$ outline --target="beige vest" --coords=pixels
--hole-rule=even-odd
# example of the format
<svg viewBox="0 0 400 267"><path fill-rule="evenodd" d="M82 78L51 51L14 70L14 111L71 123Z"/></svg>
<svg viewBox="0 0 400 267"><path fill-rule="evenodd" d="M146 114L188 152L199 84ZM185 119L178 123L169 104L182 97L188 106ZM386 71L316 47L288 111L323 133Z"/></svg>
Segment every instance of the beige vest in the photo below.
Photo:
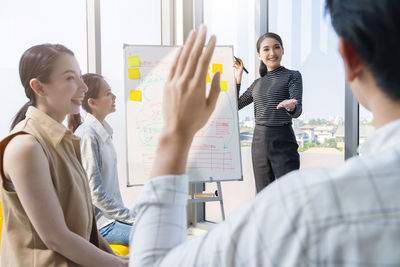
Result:
<svg viewBox="0 0 400 267"><path fill-rule="evenodd" d="M25 133L33 135L41 145L49 162L51 176L55 191L61 205L67 227L73 232L98 246L96 225L94 219L90 193L86 175L81 163L79 139L63 126L36 108L30 107L26 114L26 119L20 122L14 129L9 136L2 140L0 150L1 193L4 217L4 223L1 238L1 267L32 266L78 266L61 255L48 249L38 235L23 208L19 200L17 193L12 190L8 190L4 183L9 183L4 176L3 161L4 150L9 142L14 136ZM31 177L32 183L36 182L35 177Z"/></svg>

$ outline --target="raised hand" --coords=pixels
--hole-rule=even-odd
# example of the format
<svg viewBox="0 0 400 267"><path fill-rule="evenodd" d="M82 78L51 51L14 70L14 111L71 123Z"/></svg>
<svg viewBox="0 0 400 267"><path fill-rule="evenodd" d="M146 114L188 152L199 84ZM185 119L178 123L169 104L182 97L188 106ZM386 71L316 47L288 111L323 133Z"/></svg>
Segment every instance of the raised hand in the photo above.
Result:
<svg viewBox="0 0 400 267"><path fill-rule="evenodd" d="M177 174L185 172L188 152L194 135L208 120L215 107L220 91L219 81L220 77L220 73L216 73L212 79L211 88L208 96L206 96L206 76L208 71L208 67L216 45L216 37L212 36L206 48L204 49L206 34L206 27L202 25L199 32L193 31L190 34L184 46L179 51L175 59L168 78L165 85L164 92L163 109L164 123L151 173L151 177L167 174Z"/></svg>
<svg viewBox="0 0 400 267"><path fill-rule="evenodd" d="M209 63L213 54L216 42L215 36L212 36L204 52L203 49L206 37L206 27L202 26L199 33L192 31L183 48L179 51L164 88L164 103L163 107L164 121L164 131L167 133L171 132L191 138L207 121L214 109L220 91L219 84L220 73L215 74L212 80L210 94L206 97L206 86L205 82Z"/></svg>
<svg viewBox="0 0 400 267"><path fill-rule="evenodd" d="M241 82L244 66L242 60L239 58L235 58L238 60L234 60L233 66L234 70L235 80L237 84L240 84Z"/></svg>

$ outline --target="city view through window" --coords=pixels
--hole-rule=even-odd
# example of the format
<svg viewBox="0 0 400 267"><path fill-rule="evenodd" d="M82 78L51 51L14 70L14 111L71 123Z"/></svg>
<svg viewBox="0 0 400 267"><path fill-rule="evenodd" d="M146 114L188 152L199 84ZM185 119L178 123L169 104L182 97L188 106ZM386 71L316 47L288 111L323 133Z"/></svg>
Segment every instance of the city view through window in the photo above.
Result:
<svg viewBox="0 0 400 267"><path fill-rule="evenodd" d="M303 111L300 117L293 120L292 124L299 147L300 161L300 168L325 167L334 167L344 163L344 127L345 79L343 65L337 50L338 37L331 26L329 17L324 14L324 0L270 0L268 8L268 31L278 33L283 41L284 53L281 65L289 69L301 71L303 82ZM240 94L242 94L253 82L257 70L253 68L256 51L252 50L255 43L243 48L243 39L248 35L248 40L252 40L251 13L247 13L241 5L241 1L234 1L229 5L233 10L228 12L224 21L216 22L212 10L217 10L216 3L205 0L205 23L211 20L216 33L215 25L224 24L224 35L218 39L219 43L234 44L235 50L243 60L245 66L250 68L250 74L244 74ZM241 204L253 198L255 194L251 155L251 146L255 124L254 117L254 106L252 104L239 111L241 151L242 155L243 182L223 182L222 186L225 202L225 212L228 216ZM360 145L373 132L372 115L360 106ZM206 219L210 221L221 221L219 206L215 203L206 203ZM248 29L241 32L237 30L237 25L247 25ZM211 185L206 185L206 190L210 191L215 188ZM246 14L242 17L235 17L237 13Z"/></svg>
<svg viewBox="0 0 400 267"><path fill-rule="evenodd" d="M269 31L278 33L283 38L284 53L282 65L290 69L298 70L302 73L303 81L303 114L298 118L293 120L293 126L302 158L302 167L315 166L332 166L344 161L344 88L345 84L343 67L337 48L337 36L330 24L329 17L324 14L324 0L307 0L303 1L289 0L282 0L278 1L269 1ZM240 127L242 147L251 146L252 134L254 127L254 114L241 114ZM365 108L360 107L359 143L361 144L374 130L372 115ZM311 158L308 153L323 154Z"/></svg>
<svg viewBox="0 0 400 267"><path fill-rule="evenodd" d="M343 68L337 48L337 37L329 22L329 17L325 17L323 0L308 0L304 1L286 0L269 1L269 31L279 34L283 40L284 54L281 64L289 69L301 71L303 82L303 114L298 118L293 120L293 125L301 157L301 168L327 166L335 166L344 161L344 100L345 84ZM240 111L241 147L251 146L254 123L254 114Z"/></svg>

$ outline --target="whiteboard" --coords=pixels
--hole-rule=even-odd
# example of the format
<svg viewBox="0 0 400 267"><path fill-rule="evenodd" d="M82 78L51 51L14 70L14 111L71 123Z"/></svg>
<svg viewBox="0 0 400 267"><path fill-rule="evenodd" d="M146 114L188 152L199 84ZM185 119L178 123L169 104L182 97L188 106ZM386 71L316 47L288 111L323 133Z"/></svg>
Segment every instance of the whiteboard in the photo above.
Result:
<svg viewBox="0 0 400 267"><path fill-rule="evenodd" d="M143 185L149 177L159 136L163 125L162 104L164 84L168 76L171 65L179 47L174 46L124 45L124 82L126 109L126 130L128 186ZM237 105L237 93L233 70L233 46L217 46L209 66L206 82L208 95L213 73L221 70L221 92L215 110L204 127L197 132L190 149L187 164L187 171L190 183L235 180L242 180L242 169L240 148L238 114Z"/></svg>

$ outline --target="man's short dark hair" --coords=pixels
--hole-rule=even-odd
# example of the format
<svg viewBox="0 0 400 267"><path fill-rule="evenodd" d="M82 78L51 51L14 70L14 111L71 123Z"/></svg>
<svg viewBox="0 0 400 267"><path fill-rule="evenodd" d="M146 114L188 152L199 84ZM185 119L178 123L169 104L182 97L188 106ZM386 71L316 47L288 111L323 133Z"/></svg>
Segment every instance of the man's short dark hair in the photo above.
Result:
<svg viewBox="0 0 400 267"><path fill-rule="evenodd" d="M343 37L352 48L366 67L370 70L378 85L387 96L394 100L400 100L400 0L326 0L326 12L330 13L333 27L339 36Z"/></svg>

